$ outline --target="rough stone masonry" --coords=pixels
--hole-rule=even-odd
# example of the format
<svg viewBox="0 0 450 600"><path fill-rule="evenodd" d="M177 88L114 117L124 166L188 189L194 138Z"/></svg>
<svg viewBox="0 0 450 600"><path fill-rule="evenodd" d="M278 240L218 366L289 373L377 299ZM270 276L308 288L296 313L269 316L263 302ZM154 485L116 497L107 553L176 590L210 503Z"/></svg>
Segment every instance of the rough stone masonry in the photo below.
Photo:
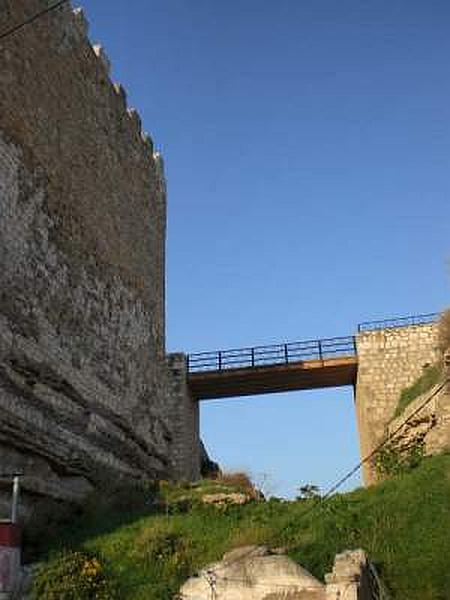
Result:
<svg viewBox="0 0 450 600"><path fill-rule="evenodd" d="M100 47L92 46L87 36L88 25L82 13L66 4L0 41L0 472L24 471L23 486L31 494L74 500L84 495L99 478L112 474L135 478L171 475L172 430L166 403L167 383L164 340L164 265L166 206L165 184L161 159L154 151L151 139L142 132L138 113L128 108L124 89L110 80L108 60ZM48 7L47 0L0 0L0 32Z"/></svg>
<svg viewBox="0 0 450 600"><path fill-rule="evenodd" d="M368 457L389 433L387 429L394 416L402 390L415 382L426 367L435 364L439 360L438 339L438 323L430 323L404 327L362 332L357 337L358 369L356 391L356 407L361 453L362 458ZM366 485L377 482L377 476L371 461L364 464L364 478Z"/></svg>

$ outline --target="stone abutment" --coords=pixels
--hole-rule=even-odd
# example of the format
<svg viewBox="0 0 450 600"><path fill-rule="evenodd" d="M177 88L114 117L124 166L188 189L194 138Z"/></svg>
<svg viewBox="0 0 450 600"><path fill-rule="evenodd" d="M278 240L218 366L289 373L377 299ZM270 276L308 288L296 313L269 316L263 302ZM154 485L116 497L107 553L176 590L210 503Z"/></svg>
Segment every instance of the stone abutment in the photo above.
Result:
<svg viewBox="0 0 450 600"><path fill-rule="evenodd" d="M438 325L434 323L362 332L357 335L358 368L356 390L356 410L359 434L361 456L365 459L385 438L389 423L393 419L402 390L415 382L426 367L436 363L439 359L438 344ZM370 484L376 482L376 475L370 461L364 465L364 482Z"/></svg>

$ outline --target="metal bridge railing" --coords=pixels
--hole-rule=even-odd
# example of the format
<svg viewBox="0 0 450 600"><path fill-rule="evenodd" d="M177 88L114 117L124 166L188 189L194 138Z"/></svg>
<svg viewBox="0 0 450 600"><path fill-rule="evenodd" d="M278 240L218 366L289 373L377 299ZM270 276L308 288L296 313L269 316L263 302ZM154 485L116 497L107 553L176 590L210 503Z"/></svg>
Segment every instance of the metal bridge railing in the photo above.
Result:
<svg viewBox="0 0 450 600"><path fill-rule="evenodd" d="M370 331L411 326L428 324L436 322L440 318L440 313L428 313L430 314L415 315L411 316L394 318L383 320L362 322L358 326L358 332Z"/></svg>
<svg viewBox="0 0 450 600"><path fill-rule="evenodd" d="M317 340L313 340L279 344L196 353L187 355L189 373L259 367L286 364L310 360L320 360L333 357L356 356L356 336L346 336ZM363 322L358 325L358 332L361 332L428 324L436 322L440 318L440 313L425 314L374 321Z"/></svg>
<svg viewBox="0 0 450 600"><path fill-rule="evenodd" d="M356 356L356 341L355 336L341 337L279 344L197 353L188 355L188 373L211 371L220 371L234 369L273 366L311 360L321 360L341 356Z"/></svg>

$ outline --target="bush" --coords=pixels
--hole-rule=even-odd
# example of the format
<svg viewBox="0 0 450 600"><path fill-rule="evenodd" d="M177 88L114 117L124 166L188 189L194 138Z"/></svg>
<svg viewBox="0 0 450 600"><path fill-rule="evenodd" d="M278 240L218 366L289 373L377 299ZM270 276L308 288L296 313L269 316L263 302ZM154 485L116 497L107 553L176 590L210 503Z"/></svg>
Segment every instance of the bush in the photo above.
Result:
<svg viewBox="0 0 450 600"><path fill-rule="evenodd" d="M153 527L145 528L136 540L134 557L148 567L159 570L167 571L184 575L189 573L191 565L191 547L188 541L179 529L175 528L170 522L156 522Z"/></svg>
<svg viewBox="0 0 450 600"><path fill-rule="evenodd" d="M384 445L376 455L373 460L373 464L378 475L383 478L396 476L407 472L418 466L424 456L424 445L423 436L418 436L406 447L402 447L400 440L394 438Z"/></svg>
<svg viewBox="0 0 450 600"><path fill-rule="evenodd" d="M67 551L55 557L48 563L39 569L33 582L33 597L37 599L54 600L119 600L120 594L117 584L105 568L104 564L96 555L83 551Z"/></svg>
<svg viewBox="0 0 450 600"><path fill-rule="evenodd" d="M297 501L315 499L320 499L320 490L318 486L313 484L304 484L298 488L300 493L296 498Z"/></svg>
<svg viewBox="0 0 450 600"><path fill-rule="evenodd" d="M137 564L142 565L141 569L155 582L152 587L152 593L150 597L156 600L172 598L174 594L184 580L188 578L192 570L192 561L193 553L190 542L171 522L164 520L144 529L137 538L133 551L133 558Z"/></svg>
<svg viewBox="0 0 450 600"><path fill-rule="evenodd" d="M236 488L243 492L247 493L252 496L258 495L254 485L249 475L244 472L237 471L235 472L222 472L216 480L219 484Z"/></svg>

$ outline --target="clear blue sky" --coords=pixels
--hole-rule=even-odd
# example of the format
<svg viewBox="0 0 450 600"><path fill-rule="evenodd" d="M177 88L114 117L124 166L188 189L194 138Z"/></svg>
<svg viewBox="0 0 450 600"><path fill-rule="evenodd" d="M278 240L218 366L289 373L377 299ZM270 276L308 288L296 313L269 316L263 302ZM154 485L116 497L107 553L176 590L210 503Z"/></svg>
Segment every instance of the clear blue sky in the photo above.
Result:
<svg viewBox="0 0 450 600"><path fill-rule="evenodd" d="M130 106L135 106L165 159L168 182L167 311L168 350L194 351L354 333L358 321L439 310L449 303L450 90L450 4L445 0L385 0L373 1L297 0L188 0L85 0L83 4L91 24L91 40L103 44L113 63L113 77L127 88ZM229 468L245 467L255 474L267 473L275 494L292 494L299 484L310 481L325 487L359 459L351 390L343 389L209 402L202 405L202 434L213 457Z"/></svg>

